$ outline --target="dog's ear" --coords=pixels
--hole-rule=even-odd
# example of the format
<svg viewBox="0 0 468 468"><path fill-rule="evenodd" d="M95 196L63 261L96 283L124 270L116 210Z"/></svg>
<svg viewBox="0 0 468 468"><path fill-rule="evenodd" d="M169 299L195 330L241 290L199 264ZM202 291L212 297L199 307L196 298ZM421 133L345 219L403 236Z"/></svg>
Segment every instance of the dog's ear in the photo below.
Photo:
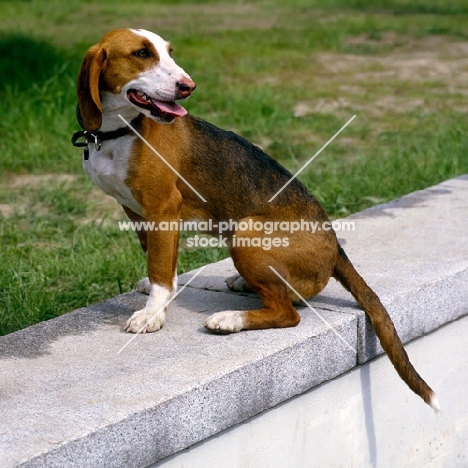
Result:
<svg viewBox="0 0 468 468"><path fill-rule="evenodd" d="M100 44L96 44L89 49L84 59L78 76L77 87L78 100L79 108L84 127L84 129L91 132L96 131L101 127L102 121L102 109L99 91L99 81L101 73L106 61L107 55L104 49Z"/></svg>

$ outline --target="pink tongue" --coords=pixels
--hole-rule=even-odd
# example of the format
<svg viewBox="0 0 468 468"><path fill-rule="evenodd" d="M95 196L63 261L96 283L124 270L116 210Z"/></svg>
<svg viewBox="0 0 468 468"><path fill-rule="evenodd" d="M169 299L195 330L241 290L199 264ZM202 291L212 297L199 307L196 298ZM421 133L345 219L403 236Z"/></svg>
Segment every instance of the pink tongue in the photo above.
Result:
<svg viewBox="0 0 468 468"><path fill-rule="evenodd" d="M166 113L174 116L181 117L187 114L187 110L175 102L165 102L161 101L153 100L153 104L157 106L160 110Z"/></svg>

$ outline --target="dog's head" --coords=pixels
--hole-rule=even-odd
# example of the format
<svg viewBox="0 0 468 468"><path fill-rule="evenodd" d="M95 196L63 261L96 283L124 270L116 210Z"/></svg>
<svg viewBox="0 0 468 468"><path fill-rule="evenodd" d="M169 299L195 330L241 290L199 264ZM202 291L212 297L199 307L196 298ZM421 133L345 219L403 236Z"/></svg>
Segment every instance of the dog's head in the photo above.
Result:
<svg viewBox="0 0 468 468"><path fill-rule="evenodd" d="M156 34L144 30L120 29L107 33L100 42L89 49L84 59L78 78L77 88L79 107L85 130L96 131L102 126L103 103L107 100L112 103L112 108L122 109L126 106L131 106L156 121L162 123L171 123L176 118L187 114L186 110L174 101L189 97L195 88L195 84L184 70L177 65L171 56L172 49L169 43Z"/></svg>

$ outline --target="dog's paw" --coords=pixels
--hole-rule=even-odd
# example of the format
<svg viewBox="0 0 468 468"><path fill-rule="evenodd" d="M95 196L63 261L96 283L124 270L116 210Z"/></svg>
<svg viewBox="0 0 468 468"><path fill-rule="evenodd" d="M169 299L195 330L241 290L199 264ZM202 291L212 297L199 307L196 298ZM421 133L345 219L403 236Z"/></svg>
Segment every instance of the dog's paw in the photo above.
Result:
<svg viewBox="0 0 468 468"><path fill-rule="evenodd" d="M210 331L217 333L232 333L241 331L244 327L244 312L238 311L226 311L222 312L219 312L212 315L204 322L204 326Z"/></svg>
<svg viewBox="0 0 468 468"><path fill-rule="evenodd" d="M139 292L149 295L151 290L151 284L148 277L145 278L139 281L136 287L136 290Z"/></svg>
<svg viewBox="0 0 468 468"><path fill-rule="evenodd" d="M125 331L131 333L146 333L155 332L159 330L163 327L165 320L165 311L153 312L149 311L146 307L141 310L134 313L127 322L125 327Z"/></svg>
<svg viewBox="0 0 468 468"><path fill-rule="evenodd" d="M226 279L225 281L229 289L236 292L254 292L252 289L242 276L238 275L234 275Z"/></svg>

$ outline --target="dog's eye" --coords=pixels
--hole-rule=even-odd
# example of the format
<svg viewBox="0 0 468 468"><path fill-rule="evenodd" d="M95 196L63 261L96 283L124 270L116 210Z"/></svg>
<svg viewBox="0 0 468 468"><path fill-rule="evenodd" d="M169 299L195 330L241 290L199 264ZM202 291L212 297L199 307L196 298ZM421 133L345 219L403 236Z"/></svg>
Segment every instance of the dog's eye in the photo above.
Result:
<svg viewBox="0 0 468 468"><path fill-rule="evenodd" d="M152 56L147 48L143 48L135 52L134 53L135 56L141 58L148 58Z"/></svg>

